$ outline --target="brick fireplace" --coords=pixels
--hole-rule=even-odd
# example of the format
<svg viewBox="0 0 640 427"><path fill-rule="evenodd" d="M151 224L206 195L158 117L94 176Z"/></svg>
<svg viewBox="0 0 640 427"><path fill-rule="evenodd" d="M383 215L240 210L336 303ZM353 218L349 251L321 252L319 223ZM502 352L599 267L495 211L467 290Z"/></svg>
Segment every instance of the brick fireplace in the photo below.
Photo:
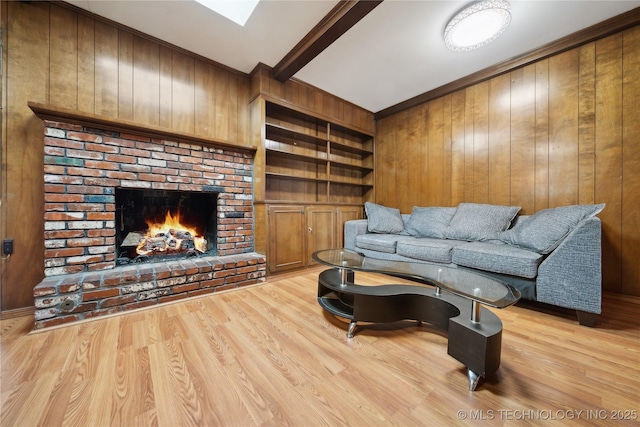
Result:
<svg viewBox="0 0 640 427"><path fill-rule="evenodd" d="M180 140L179 136L161 137L155 132L145 135L141 132L130 133L81 123L49 120L44 118L44 205L45 279L34 288L36 329L135 309L264 281L266 272L265 256L254 252L253 219L253 151L234 147ZM209 214L215 221L207 252L188 258L175 257L155 262L116 262L122 243L117 231L124 229L122 215L127 212L126 206L117 206L117 193L123 190L143 190L159 199L169 199L180 192L191 195L203 195L214 201L209 204L196 204L194 209L208 209L216 211ZM192 196L175 198L182 201L186 198L202 199Z"/></svg>

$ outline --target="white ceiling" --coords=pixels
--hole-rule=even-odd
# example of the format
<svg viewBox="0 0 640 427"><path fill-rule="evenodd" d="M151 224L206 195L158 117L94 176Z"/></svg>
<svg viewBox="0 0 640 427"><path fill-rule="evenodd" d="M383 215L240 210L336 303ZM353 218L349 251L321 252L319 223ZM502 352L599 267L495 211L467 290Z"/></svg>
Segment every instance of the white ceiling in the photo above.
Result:
<svg viewBox="0 0 640 427"><path fill-rule="evenodd" d="M442 37L447 21L469 1L417 0L386 0L297 73L295 77L371 111L376 112L483 69L640 6L640 0L512 0L512 21L510 27L493 43L471 52L453 52L446 49ZM192 0L66 0L77 6L248 74L259 62L274 67L338 2L333 0L262 0L243 28Z"/></svg>

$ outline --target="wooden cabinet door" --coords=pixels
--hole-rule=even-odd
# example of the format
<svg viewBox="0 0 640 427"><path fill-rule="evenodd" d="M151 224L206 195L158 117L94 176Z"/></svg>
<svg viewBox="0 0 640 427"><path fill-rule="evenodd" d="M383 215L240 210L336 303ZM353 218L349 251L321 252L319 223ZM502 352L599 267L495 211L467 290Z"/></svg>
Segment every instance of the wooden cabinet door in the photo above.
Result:
<svg viewBox="0 0 640 427"><path fill-rule="evenodd" d="M268 232L269 240L269 252L267 261L269 272L276 272L288 270L305 266L306 257L305 244L306 240L305 211L304 206L269 206L268 210L269 228Z"/></svg>
<svg viewBox="0 0 640 427"><path fill-rule="evenodd" d="M337 238L337 247L344 248L344 223L350 220L363 219L363 206L342 206L337 209L337 228L336 232Z"/></svg>
<svg viewBox="0 0 640 427"><path fill-rule="evenodd" d="M336 208L331 206L309 206L306 211L307 231L307 265L315 264L311 257L314 252L319 250L337 248L336 229Z"/></svg>

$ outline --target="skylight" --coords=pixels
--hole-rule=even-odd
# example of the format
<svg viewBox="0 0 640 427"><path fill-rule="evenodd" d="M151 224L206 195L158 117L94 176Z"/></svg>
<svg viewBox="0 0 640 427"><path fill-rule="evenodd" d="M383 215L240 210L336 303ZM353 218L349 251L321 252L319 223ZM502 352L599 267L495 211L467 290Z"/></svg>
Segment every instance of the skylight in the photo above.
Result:
<svg viewBox="0 0 640 427"><path fill-rule="evenodd" d="M199 3L239 25L244 26L260 0L195 0Z"/></svg>

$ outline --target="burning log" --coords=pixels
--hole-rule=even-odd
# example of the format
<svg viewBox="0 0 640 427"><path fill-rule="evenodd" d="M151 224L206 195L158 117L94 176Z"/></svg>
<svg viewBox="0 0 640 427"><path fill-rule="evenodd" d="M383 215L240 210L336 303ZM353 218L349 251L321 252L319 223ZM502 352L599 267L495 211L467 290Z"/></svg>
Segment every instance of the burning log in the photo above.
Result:
<svg viewBox="0 0 640 427"><path fill-rule="evenodd" d="M135 251L140 255L161 254L166 254L191 251L196 250L202 253L206 251L206 240L202 238L195 238L189 231L171 229L167 232L156 233L153 237L149 236L145 236L140 242Z"/></svg>
<svg viewBox="0 0 640 427"><path fill-rule="evenodd" d="M189 254L205 253L207 250L207 241L204 237L199 237L196 229L182 224L179 213L174 216L167 212L164 223L146 222L149 228L147 232L130 232L122 243L122 247L135 248L135 252L140 256L169 255L184 253Z"/></svg>

